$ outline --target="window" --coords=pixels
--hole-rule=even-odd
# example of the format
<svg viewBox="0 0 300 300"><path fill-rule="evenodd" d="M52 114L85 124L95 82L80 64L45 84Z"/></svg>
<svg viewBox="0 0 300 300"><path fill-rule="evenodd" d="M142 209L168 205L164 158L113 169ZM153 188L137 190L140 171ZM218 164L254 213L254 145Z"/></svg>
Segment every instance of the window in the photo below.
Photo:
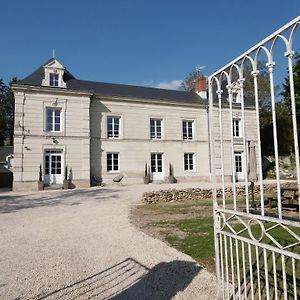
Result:
<svg viewBox="0 0 300 300"><path fill-rule="evenodd" d="M239 119L233 119L232 123L233 129L233 137L241 137L241 120Z"/></svg>
<svg viewBox="0 0 300 300"><path fill-rule="evenodd" d="M110 172L114 172L119 171L119 153L107 153L107 171Z"/></svg>
<svg viewBox="0 0 300 300"><path fill-rule="evenodd" d="M184 156L184 169L185 171L189 171L194 170L194 153L185 153Z"/></svg>
<svg viewBox="0 0 300 300"><path fill-rule="evenodd" d="M59 85L59 75L55 73L50 73L50 80L49 85L54 87L58 87Z"/></svg>
<svg viewBox="0 0 300 300"><path fill-rule="evenodd" d="M60 132L61 130L61 109L59 108L46 108L46 131L56 132Z"/></svg>
<svg viewBox="0 0 300 300"><path fill-rule="evenodd" d="M162 137L162 120L160 119L150 119L150 133L151 139L161 139Z"/></svg>
<svg viewBox="0 0 300 300"><path fill-rule="evenodd" d="M184 120L182 124L183 136L183 140L192 140L193 138L193 121L188 121Z"/></svg>
<svg viewBox="0 0 300 300"><path fill-rule="evenodd" d="M114 116L108 116L107 119L107 137L110 138L119 138L120 134L120 117Z"/></svg>
<svg viewBox="0 0 300 300"><path fill-rule="evenodd" d="M235 155L235 172L237 173L241 173L243 171L242 168L242 154L240 152L236 152Z"/></svg>

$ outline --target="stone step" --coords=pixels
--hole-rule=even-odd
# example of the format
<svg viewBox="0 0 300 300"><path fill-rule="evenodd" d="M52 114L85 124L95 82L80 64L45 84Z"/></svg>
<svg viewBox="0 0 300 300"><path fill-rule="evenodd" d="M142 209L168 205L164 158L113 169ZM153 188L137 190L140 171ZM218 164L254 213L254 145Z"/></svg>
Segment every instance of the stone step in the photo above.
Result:
<svg viewBox="0 0 300 300"><path fill-rule="evenodd" d="M63 185L61 184L50 184L52 185L48 185L44 187L44 190L55 190L62 189L63 187Z"/></svg>

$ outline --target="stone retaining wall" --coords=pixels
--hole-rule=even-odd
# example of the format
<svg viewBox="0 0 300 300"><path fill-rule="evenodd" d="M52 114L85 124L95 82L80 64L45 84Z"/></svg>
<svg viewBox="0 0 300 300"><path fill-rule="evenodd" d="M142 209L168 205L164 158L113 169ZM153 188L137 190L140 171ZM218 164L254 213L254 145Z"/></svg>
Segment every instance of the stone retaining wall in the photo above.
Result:
<svg viewBox="0 0 300 300"><path fill-rule="evenodd" d="M142 201L148 204L156 203L161 202L172 202L177 201L177 202L190 200L193 201L201 199L210 199L212 196L212 189L190 188L188 189L177 190L175 189L163 190L152 192L148 192L144 193L142 197ZM264 185L264 194L266 195L270 194L274 195L276 192L276 184ZM236 188L236 193L237 197L245 197L245 188L240 186ZM226 198L233 198L233 192L231 188L225 188L225 192ZM259 195L260 191L259 186L255 186L254 191L255 195ZM222 197L222 189L217 189L217 197ZM290 185L293 183L288 183L286 185ZM250 187L249 192L250 194Z"/></svg>

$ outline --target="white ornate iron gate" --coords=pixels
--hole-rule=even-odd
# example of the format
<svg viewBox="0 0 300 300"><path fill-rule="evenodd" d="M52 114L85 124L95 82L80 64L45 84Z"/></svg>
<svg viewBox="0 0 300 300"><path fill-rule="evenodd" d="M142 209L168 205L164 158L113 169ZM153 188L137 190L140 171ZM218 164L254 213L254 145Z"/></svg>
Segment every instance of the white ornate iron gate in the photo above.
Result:
<svg viewBox="0 0 300 300"><path fill-rule="evenodd" d="M295 51L300 49L299 42L296 49L295 38L300 22L299 16L216 72L208 78L209 90L209 101L210 139L213 192L215 235L216 267L219 285L219 297L225 299L300 299L300 217L299 213L300 197L300 175L298 133L300 111L297 111L296 100L300 101L300 96L295 94L293 63ZM288 83L290 91L289 115L292 126L293 142L292 146L295 164L295 181L285 182L280 178L280 167L278 141L283 132L278 132L277 113L281 102L276 100L275 68L275 50L279 43L285 48L278 61L286 63ZM261 130L261 107L270 112L275 168L275 179L271 182L263 179L264 165L262 155ZM263 88L260 84L262 74L268 80L267 97L263 100L261 94ZM260 58L263 54L266 62L262 65ZM285 210L286 205L291 210ZM238 178L242 182L235 182ZM249 180L254 183L249 185ZM266 99L267 104L262 102ZM256 177L258 181L254 184Z"/></svg>

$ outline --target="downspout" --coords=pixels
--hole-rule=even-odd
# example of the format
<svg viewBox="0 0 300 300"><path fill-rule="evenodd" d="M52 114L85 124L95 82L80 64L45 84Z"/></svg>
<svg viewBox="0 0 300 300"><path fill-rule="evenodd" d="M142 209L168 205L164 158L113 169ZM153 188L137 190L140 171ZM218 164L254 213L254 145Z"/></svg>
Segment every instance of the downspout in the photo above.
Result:
<svg viewBox="0 0 300 300"><path fill-rule="evenodd" d="M24 165L24 142L25 138L24 133L24 123L25 125L24 114L25 101L26 99L25 92L23 92L22 110L22 119L21 123L22 133L22 147L21 168L21 181L23 182Z"/></svg>
<svg viewBox="0 0 300 300"><path fill-rule="evenodd" d="M209 158L211 154L211 148L210 141L211 135L210 137L210 132L209 127L210 129L210 124L209 107L209 103L206 107L207 117L207 122L208 138L208 142ZM210 180L213 178L211 178L212 176L212 172L211 159L209 159L209 168Z"/></svg>

